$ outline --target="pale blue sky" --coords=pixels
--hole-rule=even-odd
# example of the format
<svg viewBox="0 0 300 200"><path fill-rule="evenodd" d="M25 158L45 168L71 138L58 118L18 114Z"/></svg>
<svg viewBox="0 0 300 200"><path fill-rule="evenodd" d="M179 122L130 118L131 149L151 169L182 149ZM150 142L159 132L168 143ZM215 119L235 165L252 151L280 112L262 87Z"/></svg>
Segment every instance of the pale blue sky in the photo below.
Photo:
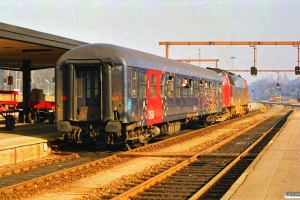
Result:
<svg viewBox="0 0 300 200"><path fill-rule="evenodd" d="M1 11L0 16L0 22L23 27L90 43L110 43L150 53L165 57L165 46L160 46L159 41L277 41L300 41L300 1L296 0L198 0L120 0L39 0L28 0L24 1L16 0L0 0ZM174 59L191 58L198 58L199 54L198 47L202 48L201 53L201 58L220 58L219 67L225 69L249 69L253 64L253 48L248 46L170 46L170 58ZM298 55L297 48L290 46L257 46L257 69L293 69L297 65ZM254 79L248 74L240 73L250 82L271 74L260 74ZM201 63L202 67L214 67L214 63ZM289 77L295 79L295 75L290 72ZM273 73L273 78L277 77L277 74ZM235 56L234 60L229 58Z"/></svg>

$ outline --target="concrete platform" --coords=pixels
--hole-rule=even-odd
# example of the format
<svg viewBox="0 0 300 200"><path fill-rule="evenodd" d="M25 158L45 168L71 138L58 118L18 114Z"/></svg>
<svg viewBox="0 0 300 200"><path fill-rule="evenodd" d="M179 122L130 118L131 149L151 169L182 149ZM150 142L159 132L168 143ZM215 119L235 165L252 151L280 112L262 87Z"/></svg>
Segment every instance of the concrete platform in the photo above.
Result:
<svg viewBox="0 0 300 200"><path fill-rule="evenodd" d="M298 107L289 117L284 127L280 130L272 141L265 147L263 151L246 170L230 189L223 197L222 200L232 199L230 200L252 199L259 200L266 199L268 200L292 198L300 198L300 111ZM285 194L289 191L291 195Z"/></svg>
<svg viewBox="0 0 300 200"><path fill-rule="evenodd" d="M32 160L43 157L47 156L51 150L49 146L49 141L54 140L58 137L60 137L62 133L58 133L56 129L56 124L43 123L37 124L23 124L21 123L16 125L13 131L7 131L4 124L0 124L0 166L12 164L16 164L25 161Z"/></svg>

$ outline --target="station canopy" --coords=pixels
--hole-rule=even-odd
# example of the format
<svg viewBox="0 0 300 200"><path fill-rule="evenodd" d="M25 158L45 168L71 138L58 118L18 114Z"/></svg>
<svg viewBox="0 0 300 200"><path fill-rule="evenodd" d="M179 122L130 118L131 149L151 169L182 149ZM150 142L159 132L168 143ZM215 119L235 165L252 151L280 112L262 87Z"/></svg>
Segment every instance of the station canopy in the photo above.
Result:
<svg viewBox="0 0 300 200"><path fill-rule="evenodd" d="M67 51L77 46L82 45L87 43L66 38L54 35L36 31L24 28L2 23L0 23L0 69L23 71L23 61L27 61L29 60L31 64L30 69L33 70L50 68L54 68L59 57Z"/></svg>

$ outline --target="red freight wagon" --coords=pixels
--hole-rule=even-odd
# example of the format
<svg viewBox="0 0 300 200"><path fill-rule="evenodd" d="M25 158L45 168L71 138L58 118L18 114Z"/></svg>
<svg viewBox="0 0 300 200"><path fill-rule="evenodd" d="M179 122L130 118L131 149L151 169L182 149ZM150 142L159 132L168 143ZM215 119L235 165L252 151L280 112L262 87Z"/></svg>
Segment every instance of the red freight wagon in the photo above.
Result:
<svg viewBox="0 0 300 200"><path fill-rule="evenodd" d="M17 99L18 92L14 91L8 91L0 90L0 96L1 94L0 103L0 114L5 120L5 125L7 130L13 130L15 125L15 114L23 110L21 109L17 109L18 102Z"/></svg>
<svg viewBox="0 0 300 200"><path fill-rule="evenodd" d="M25 121L28 123L32 123L34 120L36 118L38 122L44 122L44 120L48 119L50 124L54 123L55 118L54 114L55 108L55 102L44 101L42 102L28 102L28 105L29 111L26 115ZM23 108L23 102L19 102L17 107L19 108Z"/></svg>

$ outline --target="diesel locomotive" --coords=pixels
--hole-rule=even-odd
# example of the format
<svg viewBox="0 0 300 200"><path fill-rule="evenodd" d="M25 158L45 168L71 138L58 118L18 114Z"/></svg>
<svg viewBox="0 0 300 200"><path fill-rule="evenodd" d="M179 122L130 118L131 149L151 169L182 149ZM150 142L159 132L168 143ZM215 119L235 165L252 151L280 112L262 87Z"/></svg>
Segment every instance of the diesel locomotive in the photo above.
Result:
<svg viewBox="0 0 300 200"><path fill-rule="evenodd" d="M63 138L68 141L86 145L95 145L102 143L107 145L124 144L126 148L130 149L131 144L139 143L146 144L152 138L162 134L172 134L178 132L183 124L196 123L202 123L206 125L225 120L234 116L242 115L248 112L248 90L246 81L241 77L226 71L218 69L207 69L142 52L110 44L87 44L75 48L63 54L57 62L55 73L56 77L56 115L57 129L63 134Z"/></svg>

